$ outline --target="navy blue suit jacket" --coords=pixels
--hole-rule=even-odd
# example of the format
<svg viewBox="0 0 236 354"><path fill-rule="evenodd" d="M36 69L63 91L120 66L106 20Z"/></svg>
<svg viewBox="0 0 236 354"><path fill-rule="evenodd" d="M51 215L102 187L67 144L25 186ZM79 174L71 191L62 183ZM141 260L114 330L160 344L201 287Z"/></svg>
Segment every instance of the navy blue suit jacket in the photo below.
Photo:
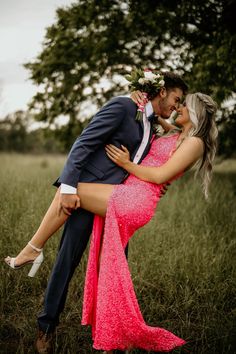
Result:
<svg viewBox="0 0 236 354"><path fill-rule="evenodd" d="M121 144L127 147L131 155L132 160L142 140L143 134L143 128L142 123L135 120L137 109L136 104L130 98L121 96L112 99L95 115L90 123L76 140L72 147L61 175L55 183L58 186L61 182L76 187L79 182L92 182L116 184L121 183L127 175L126 171L114 164L107 156L105 150L105 145L110 143L120 147ZM142 160L145 157L149 149L152 132L151 132L147 146L142 156Z"/></svg>

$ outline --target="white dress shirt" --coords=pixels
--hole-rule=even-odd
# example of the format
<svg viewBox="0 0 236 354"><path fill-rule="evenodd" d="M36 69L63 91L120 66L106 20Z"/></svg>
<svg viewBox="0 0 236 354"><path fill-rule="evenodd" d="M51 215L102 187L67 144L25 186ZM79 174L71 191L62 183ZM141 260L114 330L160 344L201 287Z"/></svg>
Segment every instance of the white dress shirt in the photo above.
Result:
<svg viewBox="0 0 236 354"><path fill-rule="evenodd" d="M149 139L151 127L151 125L148 119L148 118L153 112L153 108L151 102L149 101L145 106L143 117L143 128L144 126L143 138L139 147L134 157L133 162L137 164L139 162L146 147ZM75 187L62 183L61 186L60 193L63 194L75 194L77 193L77 189Z"/></svg>

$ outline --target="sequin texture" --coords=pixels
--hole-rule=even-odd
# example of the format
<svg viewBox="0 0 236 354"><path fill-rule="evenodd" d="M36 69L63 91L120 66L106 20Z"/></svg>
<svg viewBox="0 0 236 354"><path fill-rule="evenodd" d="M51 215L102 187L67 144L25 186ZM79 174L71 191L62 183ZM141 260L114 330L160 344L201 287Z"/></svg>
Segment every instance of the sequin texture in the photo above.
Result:
<svg viewBox="0 0 236 354"><path fill-rule="evenodd" d="M109 201L105 222L103 218L96 216L95 218L91 242L85 283L83 307L82 324L92 326L93 348L100 350L107 350L117 349L124 350L134 348L156 351L167 352L182 345L186 342L163 328L147 326L142 316L135 293L124 250L129 240L135 231L150 221L155 211L156 206L160 198L163 185L159 185L142 181L131 174L123 184L115 187ZM175 148L178 134L167 137L163 137L153 141L151 148L141 165L154 166L160 166L168 160ZM100 245L103 237L100 264L99 259Z"/></svg>

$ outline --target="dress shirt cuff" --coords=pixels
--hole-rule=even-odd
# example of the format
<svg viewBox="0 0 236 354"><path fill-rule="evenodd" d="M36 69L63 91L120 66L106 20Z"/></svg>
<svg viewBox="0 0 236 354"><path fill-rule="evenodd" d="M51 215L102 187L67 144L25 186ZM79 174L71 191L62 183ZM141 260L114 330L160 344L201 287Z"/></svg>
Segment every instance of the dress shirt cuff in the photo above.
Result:
<svg viewBox="0 0 236 354"><path fill-rule="evenodd" d="M62 183L61 186L60 193L63 194L77 194L77 189L75 187Z"/></svg>

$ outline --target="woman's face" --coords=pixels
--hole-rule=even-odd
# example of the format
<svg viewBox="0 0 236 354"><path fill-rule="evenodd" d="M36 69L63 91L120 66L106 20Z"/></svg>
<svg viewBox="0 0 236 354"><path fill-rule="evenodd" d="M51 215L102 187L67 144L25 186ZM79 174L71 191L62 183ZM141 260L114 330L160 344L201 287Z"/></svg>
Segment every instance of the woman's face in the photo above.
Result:
<svg viewBox="0 0 236 354"><path fill-rule="evenodd" d="M183 126L191 122L190 119L189 113L185 102L184 103L180 105L181 106L177 109L177 113L178 113L176 120L175 118L175 123L179 126Z"/></svg>

